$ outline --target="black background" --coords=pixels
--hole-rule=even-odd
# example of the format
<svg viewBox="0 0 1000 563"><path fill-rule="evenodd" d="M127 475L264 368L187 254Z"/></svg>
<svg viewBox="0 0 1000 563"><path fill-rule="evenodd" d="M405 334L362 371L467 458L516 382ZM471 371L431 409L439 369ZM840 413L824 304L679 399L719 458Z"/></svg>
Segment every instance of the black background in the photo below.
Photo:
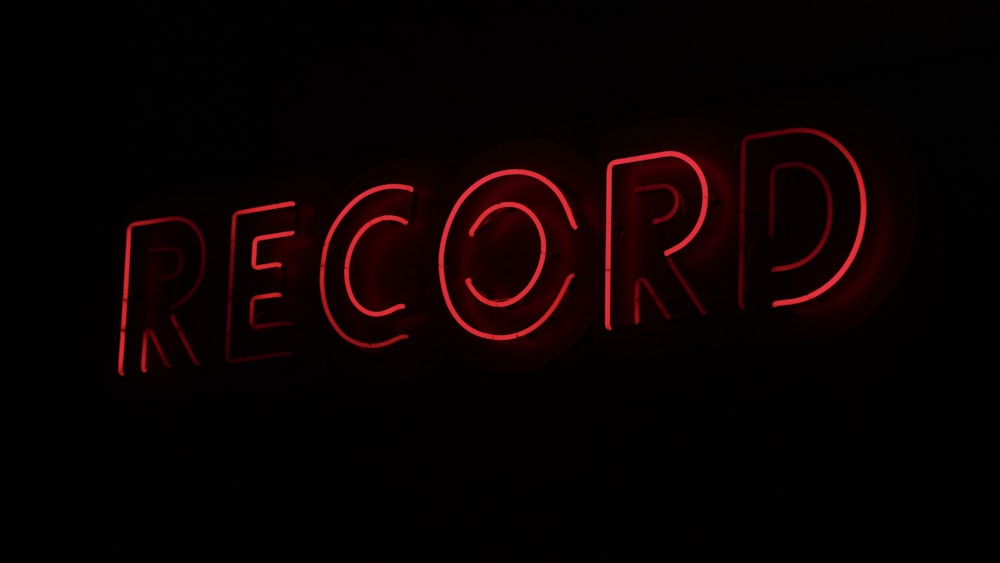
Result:
<svg viewBox="0 0 1000 563"><path fill-rule="evenodd" d="M92 288L83 354L73 356L65 391L76 419L62 428L74 454L59 473L75 500L64 505L111 543L140 532L157 546L183 544L193 537L252 551L262 543L346 553L346 541L364 537L367 549L407 551L413 538L455 547L459 537L478 538L467 559L490 559L519 538L539 539L554 550L609 555L639 547L669 556L679 544L770 553L805 538L808 554L871 539L890 549L952 548L979 534L983 525L965 516L982 498L985 417L979 387L994 369L982 360L990 345L987 228L996 208L986 200L996 185L994 141L997 55L986 9L953 1L936 12L859 2L786 9L661 4L657 9L602 4L440 6L377 4L311 7L150 3L120 7L93 40L108 48L95 64L101 105L95 106L88 196L99 202L101 221L86 221L94 245L79 267ZM877 312L851 332L817 342L767 346L735 343L693 351L659 373L641 359L607 359L581 344L546 367L536 380L497 384L450 365L415 381L381 385L350 377L305 385L199 387L195 390L122 381L115 371L123 232L135 209L195 191L225 200L242 186L319 170L336 186L375 163L405 155L432 159L452 171L491 144L518 137L547 137L593 158L601 141L615 129L679 115L727 121L760 104L792 102L816 96L845 101L875 114L897 132L915 169L921 207L913 255L898 285ZM295 376L256 366L247 372L261 381Z"/></svg>

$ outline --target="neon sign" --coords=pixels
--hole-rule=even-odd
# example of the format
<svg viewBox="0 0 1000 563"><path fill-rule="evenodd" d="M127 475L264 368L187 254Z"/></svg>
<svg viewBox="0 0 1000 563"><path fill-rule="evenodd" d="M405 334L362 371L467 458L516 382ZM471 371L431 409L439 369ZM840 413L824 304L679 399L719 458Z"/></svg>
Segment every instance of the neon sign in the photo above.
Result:
<svg viewBox="0 0 1000 563"><path fill-rule="evenodd" d="M858 323L884 298L904 265L911 242L915 205L895 166L869 145L850 144L858 135L797 125L749 132L735 139L696 122L675 121L612 138L600 158L600 169L557 143L526 141L504 143L482 153L454 177L429 161L397 160L373 168L342 189L282 190L269 200L228 207L224 218L205 208L130 221L124 229L123 277L117 371L121 376L217 363L234 364L303 356L407 370L450 352L489 370L518 371L545 364L588 331L612 350L630 338L668 346L675 336L712 338L737 325L780 337L829 333Z"/></svg>

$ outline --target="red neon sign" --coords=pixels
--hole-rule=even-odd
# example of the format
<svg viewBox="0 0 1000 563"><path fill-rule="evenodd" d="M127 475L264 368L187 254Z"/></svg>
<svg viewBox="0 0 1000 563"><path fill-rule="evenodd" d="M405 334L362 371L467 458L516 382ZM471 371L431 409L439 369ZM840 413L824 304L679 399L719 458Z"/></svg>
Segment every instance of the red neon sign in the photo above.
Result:
<svg viewBox="0 0 1000 563"><path fill-rule="evenodd" d="M869 242L873 219L880 237L896 236L886 224L909 221L912 209L895 210L882 192L873 201L863 166L878 166L867 154L861 159L833 134L814 128L790 127L743 135L736 160L725 158L722 142L691 145L656 139L645 149L606 158L599 175L576 155L550 144L512 144L487 152L452 179L395 168L374 171L344 203L291 199L233 210L228 226L228 265L221 355L205 348L209 338L191 339L178 313L182 306L196 325L209 331L210 297L196 307L189 303L208 273L205 227L180 215L135 221L127 225L117 373L148 372L153 350L163 370L177 366L180 357L199 367L201 357L219 355L229 364L293 357L296 342L328 341L333 355L352 348L373 362L382 354L397 354L401 365L413 364L404 353L443 339L471 360L508 372L545 363L582 335L599 315L603 334L626 335L642 330L693 330L740 314L773 316L768 325L787 324L790 334L814 323L831 325L855 323L892 281L899 265L885 266L886 242ZM288 242L305 249L302 254L288 253ZM900 231L898 244L909 244L908 233ZM452 200L439 197L450 189L459 195ZM279 344L272 335L290 335ZM884 192L903 188L877 185Z"/></svg>

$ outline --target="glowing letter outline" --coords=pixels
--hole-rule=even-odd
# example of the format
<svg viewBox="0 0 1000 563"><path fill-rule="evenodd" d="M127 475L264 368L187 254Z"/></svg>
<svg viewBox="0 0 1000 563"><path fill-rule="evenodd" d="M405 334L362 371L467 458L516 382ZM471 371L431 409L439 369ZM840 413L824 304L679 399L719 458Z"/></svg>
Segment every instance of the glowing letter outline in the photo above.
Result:
<svg viewBox="0 0 1000 563"><path fill-rule="evenodd" d="M487 298L474 286L471 277L465 279L466 286L475 298L486 305L493 307L507 307L520 301L534 286L540 276L545 260L547 248L544 228L537 216L531 209L524 205L516 202L505 201L491 206L480 215L469 229L468 234L470 238L475 236L476 231L486 218L501 209L508 208L518 209L527 215L533 223L540 238L540 244L539 259L535 269L529 281L522 290L512 297L496 299Z"/></svg>
<svg viewBox="0 0 1000 563"><path fill-rule="evenodd" d="M577 230L578 226L569 204L561 190L548 178L536 172L525 169L504 169L486 175L478 180L465 190L453 206L445 223L440 241L438 257L438 275L443 297L449 312L457 323L465 330L471 334L484 339L498 341L507 341L522 337L536 330L551 316L562 301L576 273L571 273L566 277L554 300L540 318L523 329L511 333L497 334L482 331L471 326L458 312L452 300L445 277L445 255L448 237L458 211L473 192L494 179L509 176L525 176L540 182L554 194L560 203L570 225L573 230ZM473 228L485 217L481 214ZM468 278L465 282L469 288L473 289ZM478 294L477 298L484 302L485 297ZM533 277L529 290L537 278ZM540 261L544 261L545 256L543 252ZM470 229L470 237L475 232ZM536 273L541 273L539 267ZM495 209L494 205L488 209ZM536 223L537 228L541 223Z"/></svg>
<svg viewBox="0 0 1000 563"><path fill-rule="evenodd" d="M241 363L281 357L289 357L293 354L289 351L282 351L238 357L233 357L231 348L232 340L232 317L237 225L237 220L239 216L293 207L297 204L293 200L279 203L238 210L232 214L230 236L230 255L228 276L225 345L224 353L226 361L230 363ZM251 248L251 267L255 270L275 269L282 266L281 262L258 263L258 245L262 241L293 236L296 231L282 231L257 236L252 239ZM281 298L281 292L253 295L250 300L250 326L254 329L272 328L280 326L289 326L294 323L290 321L280 321L268 323L256 323L254 317L255 304L257 300Z"/></svg>
<svg viewBox="0 0 1000 563"><path fill-rule="evenodd" d="M819 137L834 146L845 158L853 171L858 187L860 203L860 214L858 228L848 256L832 277L815 289L798 297L774 300L770 307L775 308L803 303L812 300L829 290L843 277L854 261L858 253L864 234L867 218L867 192L860 168L853 156L842 143L828 133L812 128L788 128L746 135L741 142L740 155L740 188L738 268L738 305L740 309L745 309L744 295L745 277L746 217L746 184L747 146L749 141L788 135L801 134Z"/></svg>
<svg viewBox="0 0 1000 563"><path fill-rule="evenodd" d="M177 222L187 225L194 231L199 242L200 251L199 268L195 282L189 290L170 306L170 310L175 310L192 297L202 282L206 265L206 246L203 234L194 222L180 215L136 221L129 224L126 229L125 260L118 360L118 375L124 376L124 358L126 341L127 311L131 270L132 233L134 228L164 223ZM148 328L143 332L143 343L141 353L141 371L146 374L146 333L152 334L154 345L158 350L166 368L170 366L152 330ZM196 366L200 365L189 343L174 314L170 313L169 317L189 357ZM179 257L177 269L163 279L172 279L178 275L183 265L183 260ZM177 247L156 247L149 252L175 251L182 255Z"/></svg>
<svg viewBox="0 0 1000 563"><path fill-rule="evenodd" d="M671 268L702 315L706 313L672 261L671 256L689 244L699 232L707 216L708 204L708 186L706 176L696 161L685 153L669 150L615 159L608 163L606 170L605 211L605 273L604 325L606 330L611 331L611 288L612 274L611 270L612 250L612 204L613 170L615 166L651 160L667 158L677 158L689 165L697 175L701 190L701 206L695 225L687 236L678 243L663 252ZM645 191L653 189L666 189L675 194L675 206L668 214L654 220L654 224L668 220L676 213L678 199L676 189L668 184L655 184L639 189Z"/></svg>
<svg viewBox="0 0 1000 563"><path fill-rule="evenodd" d="M320 256L319 279L320 297L327 320L341 338L355 346L366 349L377 349L386 347L409 338L409 334L403 333L379 342L365 342L348 335L333 317L326 291L326 277L327 256L333 236L340 224L350 211L366 198L383 191L396 190L414 193L414 187L403 184L383 184L367 189L355 197L344 207L335 219L327 233ZM354 248L361 235L377 223L388 220L407 224L406 220L393 215L383 215L367 222L352 239L344 264L344 278L349 298L358 310L366 315L375 317L388 315L404 308L406 304L399 304L382 311L372 311L362 306L355 297L351 288L348 269Z"/></svg>

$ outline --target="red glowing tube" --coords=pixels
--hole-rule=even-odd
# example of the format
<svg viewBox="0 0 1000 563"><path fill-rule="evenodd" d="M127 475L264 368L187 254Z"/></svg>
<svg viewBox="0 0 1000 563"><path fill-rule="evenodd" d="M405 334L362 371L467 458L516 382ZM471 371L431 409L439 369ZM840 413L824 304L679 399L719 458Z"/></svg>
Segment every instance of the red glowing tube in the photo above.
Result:
<svg viewBox="0 0 1000 563"><path fill-rule="evenodd" d="M672 218L683 204L683 199L676 188L668 184L653 184L651 185L643 186L633 190L638 193L654 191L655 190L662 190L667 191L673 195L673 204L670 210L665 214L652 220L652 224L662 224Z"/></svg>
<svg viewBox="0 0 1000 563"><path fill-rule="evenodd" d="M183 269L184 260L183 257L183 253L180 248L173 246L163 246L159 247L153 247L149 249L149 253L170 253L176 256L177 265L171 273L163 275L162 280L167 281L176 278Z"/></svg>
<svg viewBox="0 0 1000 563"><path fill-rule="evenodd" d="M344 264L343 275L345 287L348 297L357 310L370 317L380 317L389 315L396 311L405 309L405 304L397 304L383 310L377 311L369 309L360 303L354 293L350 277L351 260L357 245L361 237L374 225L386 221L391 221L399 223L405 226L408 224L407 220L398 216L388 215L383 215L369 221L354 235L347 251Z"/></svg>
<svg viewBox="0 0 1000 563"><path fill-rule="evenodd" d="M272 293L260 294L252 296L249 302L249 326L255 330L293 325L292 321L278 321L263 323L256 322L256 304L258 301L272 299L280 299L283 293L277 292Z"/></svg>
<svg viewBox="0 0 1000 563"><path fill-rule="evenodd" d="M132 238L133 230L138 227L175 222L185 224L193 230L198 239L200 252L198 272L194 283L190 289L176 301L170 305L170 310L175 310L193 296L201 283L205 272L206 260L206 250L205 241L201 231L192 221L184 217L176 216L137 221L129 224L126 230L124 275L121 313L118 364L118 372L120 376L124 376L124 360L126 341L127 314L131 268ZM171 315L172 323L192 361L198 366L198 362L190 347L184 334L175 318ZM183 266L182 254L179 254L177 270L164 278L170 279L177 275ZM142 371L145 372L146 345L144 336L142 351ZM155 247L149 252L161 252L167 250L175 250L180 253L179 249L172 247ZM169 366L156 338L153 333L154 345L159 349L165 365ZM152 329L146 329L151 335Z"/></svg>
<svg viewBox="0 0 1000 563"><path fill-rule="evenodd" d="M641 320L640 309L640 299L641 293L640 291L643 287L651 297L665 319L670 320L671 316L667 309L653 289L648 280L642 277L638 277L635 282L634 293L634 324L639 325Z"/></svg>
<svg viewBox="0 0 1000 563"><path fill-rule="evenodd" d="M169 317L172 325L177 333L180 340L193 364L200 367L200 363L196 357L190 344L185 334L182 330L177 320L176 315L172 314Z"/></svg>
<svg viewBox="0 0 1000 563"><path fill-rule="evenodd" d="M503 202L492 206L483 212L476 220L468 232L469 237L473 237L476 231L485 218L501 209L508 208L518 209L526 214L531 219L535 226L540 239L539 259L531 279L521 291L512 297L494 300L484 296L474 287L471 277L465 280L467 287L477 300L492 307L506 307L518 302L533 288L542 271L546 255L546 241L544 229L536 214L527 207L522 204L514 202Z"/></svg>
<svg viewBox="0 0 1000 563"><path fill-rule="evenodd" d="M290 237L294 235L296 231L284 231L281 232L259 235L252 240L251 251L251 267L255 270L261 270L279 268L282 266L282 262L271 262L263 264L258 264L258 247L259 243L268 240Z"/></svg>
<svg viewBox="0 0 1000 563"><path fill-rule="evenodd" d="M148 328L143 331L141 349L140 369L142 373L147 373L148 369L147 363L148 349L148 344L151 340L161 360L165 368L170 368L170 363L165 354L163 349L151 328Z"/></svg>
<svg viewBox="0 0 1000 563"><path fill-rule="evenodd" d="M706 311L691 288L682 275L672 258L667 258L668 264L676 278L682 286L689 298L693 303L702 317L706 315Z"/></svg>
<svg viewBox="0 0 1000 563"><path fill-rule="evenodd" d="M534 179L541 183L555 195L560 203L571 229L577 230L578 226L564 194L552 181L542 175L527 169L506 169L491 173L481 178L473 184L459 197L447 218L441 239L438 256L438 266L439 280L445 302L449 312L458 324L469 333L484 339L504 341L522 337L534 331L551 316L563 298L575 274L569 274L564 281L554 301L540 318L522 330L501 334L492 333L480 330L470 325L458 312L452 300L445 277L445 254L449 235L459 209L475 190L495 179L510 176L522 176ZM534 285L545 258L544 235L542 235L543 245L539 265L534 276L525 289L512 299L519 300ZM505 202L504 206L514 207L525 212L531 217L540 233L544 232L536 215L526 207ZM469 237L473 236L481 220L491 212L497 210L498 206L492 206L486 213L481 214L469 232ZM490 300L478 293L467 278L466 285L480 301L489 304Z"/></svg>
<svg viewBox="0 0 1000 563"><path fill-rule="evenodd" d="M238 217L245 215L259 213L294 207L295 201L288 201L280 203L261 206L239 210L233 213L231 222L229 271L228 278L225 349L225 359L231 363L255 361L265 359L291 356L291 352L283 351L240 357L232 357L232 329L233 295L237 229ZM258 245L261 241L292 236L295 231L284 231L257 236L253 239L251 247L251 267L256 270L279 268L283 265L279 262L258 264L257 259ZM271 299L282 296L279 292L252 296L250 300L250 328L265 328L291 325L291 321L283 321L276 323L255 323L253 316L256 301L262 299Z"/></svg>
<svg viewBox="0 0 1000 563"><path fill-rule="evenodd" d="M676 158L686 163L697 175L701 191L701 199L698 217L694 226L688 235L678 243L663 251L664 257L669 257L689 244L701 229L707 214L708 204L708 184L704 173L696 161L686 154L676 151L663 151L612 160L606 168L605 217L605 281L604 322L606 330L612 330L611 321L611 297L612 225L612 206L613 170L615 166L658 159ZM653 189L667 189L675 194L674 207L669 213L653 222L662 222L672 217L681 199L675 188L667 184L652 184L636 191L647 191Z"/></svg>
<svg viewBox="0 0 1000 563"><path fill-rule="evenodd" d="M776 174L779 169L797 168L809 171L819 180L823 188L826 202L826 212L824 229L818 242L808 254L799 260L788 264L771 267L771 272L779 272L793 270L811 261L820 251L827 241L831 230L833 218L833 208L832 193L828 181L815 167L801 162L790 162L774 166L770 174L769 187L769 201L768 234L770 238L774 240L775 206L775 196Z"/></svg>
<svg viewBox="0 0 1000 563"><path fill-rule="evenodd" d="M536 330L539 327L553 314L555 310L562 301L575 274L569 274L564 281L556 297L545 312L534 322L524 329L510 333L502 334L496 334L478 330L472 327L462 320L458 319L461 326L474 335L488 340L503 341L511 340L525 336Z"/></svg>
<svg viewBox="0 0 1000 563"><path fill-rule="evenodd" d="M772 301L772 308L798 304L811 300L824 293L839 282L856 258L864 235L868 212L866 187L858 165L852 154L836 139L825 132L809 128L789 128L748 135L741 141L740 176L739 241L738 272L738 305L740 309L745 309L744 294L745 278L746 226L746 189L747 143L752 140L797 134L810 135L821 138L835 147L845 158L853 171L858 187L860 203L860 215L857 229L850 252L836 273L817 288L801 296ZM822 175L815 171L823 184L826 191L829 187ZM788 163L786 167L803 167L802 163ZM797 262L782 267L788 269L802 265ZM821 242L825 244L827 232L826 228ZM828 205L828 214L832 212L832 205ZM806 258L811 260L814 255L810 253ZM831 219L828 215L828 226Z"/></svg>
<svg viewBox="0 0 1000 563"><path fill-rule="evenodd" d="M325 279L328 253L330 244L337 229L349 212L365 199L373 195L384 191L397 190L412 193L415 189L411 186L402 184L384 184L366 190L351 200L338 215L329 229L322 248L319 272L319 284L321 301L327 319L338 335L346 341L360 348L371 349L383 348L408 338L408 334L400 334L385 340L377 342L366 342L348 335L333 317L327 293ZM348 270L352 252L361 234L376 223L385 220L399 220L406 224L405 220L392 216L381 216L367 223L352 240L344 266L344 277L349 298L358 310L370 316L386 315L401 309L406 305L398 305L387 312L375 312L363 307L354 296L349 279Z"/></svg>

